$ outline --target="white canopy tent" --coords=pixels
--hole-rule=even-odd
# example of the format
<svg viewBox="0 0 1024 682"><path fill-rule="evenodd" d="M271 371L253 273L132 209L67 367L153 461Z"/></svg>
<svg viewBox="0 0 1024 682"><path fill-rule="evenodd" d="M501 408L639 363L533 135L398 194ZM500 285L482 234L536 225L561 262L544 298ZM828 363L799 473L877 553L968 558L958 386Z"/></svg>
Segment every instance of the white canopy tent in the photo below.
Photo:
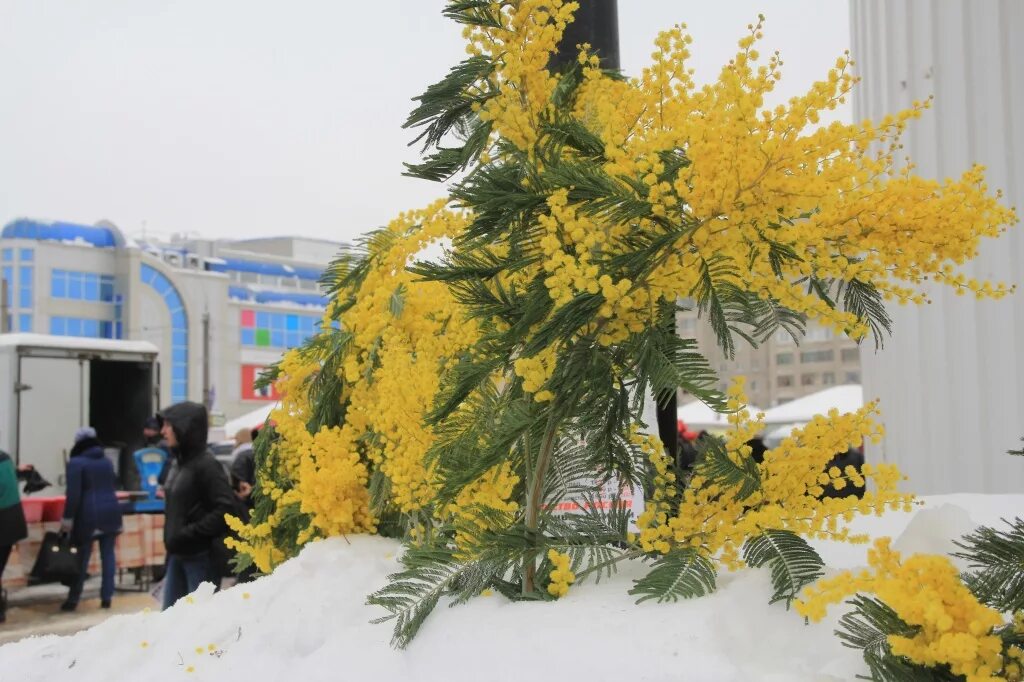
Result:
<svg viewBox="0 0 1024 682"><path fill-rule="evenodd" d="M809 422L814 416L827 414L831 409L835 408L841 413L847 413L855 411L863 406L863 391L860 385L849 384L829 388L777 406L768 410L765 414L765 423L769 425L779 425Z"/></svg>
<svg viewBox="0 0 1024 682"><path fill-rule="evenodd" d="M227 438L233 438L238 431L244 428L250 430L265 423L270 414L279 404L276 402L271 402L259 408L230 421L226 422L223 427L224 433Z"/></svg>
<svg viewBox="0 0 1024 682"><path fill-rule="evenodd" d="M729 426L727 414L718 413L699 400L685 405L677 409L677 419L682 420L688 429L724 429ZM755 406L749 405L742 409L752 416L763 410Z"/></svg>

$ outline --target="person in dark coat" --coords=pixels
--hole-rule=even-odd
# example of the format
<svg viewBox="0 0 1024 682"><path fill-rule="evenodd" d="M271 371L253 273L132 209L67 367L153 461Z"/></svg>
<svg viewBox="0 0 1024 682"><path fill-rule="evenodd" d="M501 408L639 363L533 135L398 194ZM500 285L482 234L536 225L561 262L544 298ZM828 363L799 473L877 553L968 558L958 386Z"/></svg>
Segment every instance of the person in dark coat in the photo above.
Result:
<svg viewBox="0 0 1024 682"><path fill-rule="evenodd" d="M17 481L18 469L7 453L0 450L0 581L14 544L27 537L27 526L20 500ZM2 582L0 582L0 624L6 621L6 594L2 589Z"/></svg>
<svg viewBox="0 0 1024 682"><path fill-rule="evenodd" d="M215 556L220 550L216 543L222 543L227 531L224 515L237 513L235 498L224 469L207 449L208 415L204 405L191 402L174 404L162 413L163 425L162 432L172 450L174 461L165 484L165 516L164 537L167 559L163 590L163 609L169 608L179 599L191 593L204 581L212 581L218 585L220 577L214 567Z"/></svg>
<svg viewBox="0 0 1024 682"><path fill-rule="evenodd" d="M751 448L751 456L754 461L759 464L763 463L764 459L764 455L768 448L761 437L755 437L746 442L746 445Z"/></svg>
<svg viewBox="0 0 1024 682"><path fill-rule="evenodd" d="M238 497L244 504L247 510L251 510L253 506L252 493L256 480L255 456L253 447L261 429L257 428L248 432L248 440L238 445L235 450L230 467L231 481ZM237 441L240 435L235 435Z"/></svg>
<svg viewBox="0 0 1024 682"><path fill-rule="evenodd" d="M114 579L116 567L115 546L116 538L122 529L122 515L116 495L116 476L112 462L107 457L93 427L83 427L76 432L66 471L67 490L61 530L70 532L81 561L81 575L70 587L67 599L60 608L65 611L75 610L81 597L93 543L98 540L102 567L101 608L110 608L114 590Z"/></svg>

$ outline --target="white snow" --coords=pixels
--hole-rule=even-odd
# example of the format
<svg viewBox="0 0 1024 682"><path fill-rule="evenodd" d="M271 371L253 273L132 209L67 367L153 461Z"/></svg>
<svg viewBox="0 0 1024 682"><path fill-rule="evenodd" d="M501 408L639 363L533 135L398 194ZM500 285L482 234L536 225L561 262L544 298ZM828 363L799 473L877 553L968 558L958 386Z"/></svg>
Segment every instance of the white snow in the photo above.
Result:
<svg viewBox="0 0 1024 682"><path fill-rule="evenodd" d="M728 415L714 410L701 401L697 400L677 408L677 419L682 420L688 429L695 430L704 428L723 429L729 427ZM750 419L758 413L764 410L752 405L747 405L741 411L746 413Z"/></svg>
<svg viewBox="0 0 1024 682"><path fill-rule="evenodd" d="M627 591L644 566L626 566L614 578L574 587L560 603L513 603L499 596L480 597L450 610L442 600L409 648L400 652L389 647L391 624L371 625L369 621L385 612L365 604L366 595L383 585L387 574L396 570L397 542L377 537L358 536L316 542L268 577L215 594L208 585L167 612L118 616L76 636L31 638L0 647L0 682L105 682L109 680L399 680L403 682L505 680L684 680L745 681L848 680L866 672L858 651L843 647L833 633L843 609L835 609L823 623L809 625L782 604L767 605L771 590L768 570L747 570L719 575L717 592L705 598L670 604L634 604ZM899 546L930 552L948 549L948 536L1022 513L1024 495L952 495L928 498L920 511L859 519L855 529L893 536ZM866 547L820 543L822 555L834 570L864 564Z"/></svg>
<svg viewBox="0 0 1024 682"><path fill-rule="evenodd" d="M35 348L40 348L70 350L84 350L99 351L108 353L115 352L156 354L160 351L154 344L144 341L117 340L85 337L61 336L42 334L20 333L0 334L0 347Z"/></svg>
<svg viewBox="0 0 1024 682"><path fill-rule="evenodd" d="M853 412L861 408L864 403L862 386L854 384L847 384L829 388L777 406L766 411L764 420L766 424L785 424L811 421L815 415L825 415L832 409L836 409L841 413Z"/></svg>

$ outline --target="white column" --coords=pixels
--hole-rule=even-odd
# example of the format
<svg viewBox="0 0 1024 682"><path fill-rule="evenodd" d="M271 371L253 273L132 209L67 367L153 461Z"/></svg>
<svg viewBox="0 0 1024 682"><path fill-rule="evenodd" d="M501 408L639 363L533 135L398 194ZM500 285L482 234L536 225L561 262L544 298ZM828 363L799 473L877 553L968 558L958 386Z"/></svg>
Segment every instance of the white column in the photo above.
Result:
<svg viewBox="0 0 1024 682"><path fill-rule="evenodd" d="M1024 460L1004 454L1010 447L1017 449L1024 432L1024 266L1024 224L983 245L980 257L966 268L968 275L1017 284L1021 290L1000 302L956 296L950 289L931 287L932 305L893 307L894 334L879 354L867 343L861 351L865 398L880 397L887 434L881 446L868 449L868 459L896 462L910 478L908 489L921 493L971 492L1006 493L1024 490ZM1024 3L1017 0L851 0L852 54L862 81L853 99L855 120L878 117L909 106L913 100L935 95L934 108L910 126L904 150L918 166L918 175L941 178L957 176L973 163L985 164L990 190L1003 189L1005 202L1024 215L1024 48Z"/></svg>

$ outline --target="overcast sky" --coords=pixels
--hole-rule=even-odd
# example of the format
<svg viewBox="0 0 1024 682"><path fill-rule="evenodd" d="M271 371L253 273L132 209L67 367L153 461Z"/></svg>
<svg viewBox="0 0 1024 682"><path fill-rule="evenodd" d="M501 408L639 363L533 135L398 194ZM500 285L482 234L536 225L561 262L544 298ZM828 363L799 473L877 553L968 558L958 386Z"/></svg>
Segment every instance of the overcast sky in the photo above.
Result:
<svg viewBox="0 0 1024 682"><path fill-rule="evenodd" d="M441 17L442 0L392 0L364 3L335 0L45 0L0 0L0 224L20 216L87 223L108 218L129 234L191 232L220 238L291 234L345 240L442 195L442 186L401 177L402 162L416 160L418 149L406 147L413 134L400 128L414 97L465 55L459 27ZM682 21L690 26L698 82L713 79L759 11L768 15L762 54L779 48L786 63L779 94L788 98L824 74L850 42L847 2L815 0L619 0L621 61L626 74L636 74L647 63L656 32Z"/></svg>

